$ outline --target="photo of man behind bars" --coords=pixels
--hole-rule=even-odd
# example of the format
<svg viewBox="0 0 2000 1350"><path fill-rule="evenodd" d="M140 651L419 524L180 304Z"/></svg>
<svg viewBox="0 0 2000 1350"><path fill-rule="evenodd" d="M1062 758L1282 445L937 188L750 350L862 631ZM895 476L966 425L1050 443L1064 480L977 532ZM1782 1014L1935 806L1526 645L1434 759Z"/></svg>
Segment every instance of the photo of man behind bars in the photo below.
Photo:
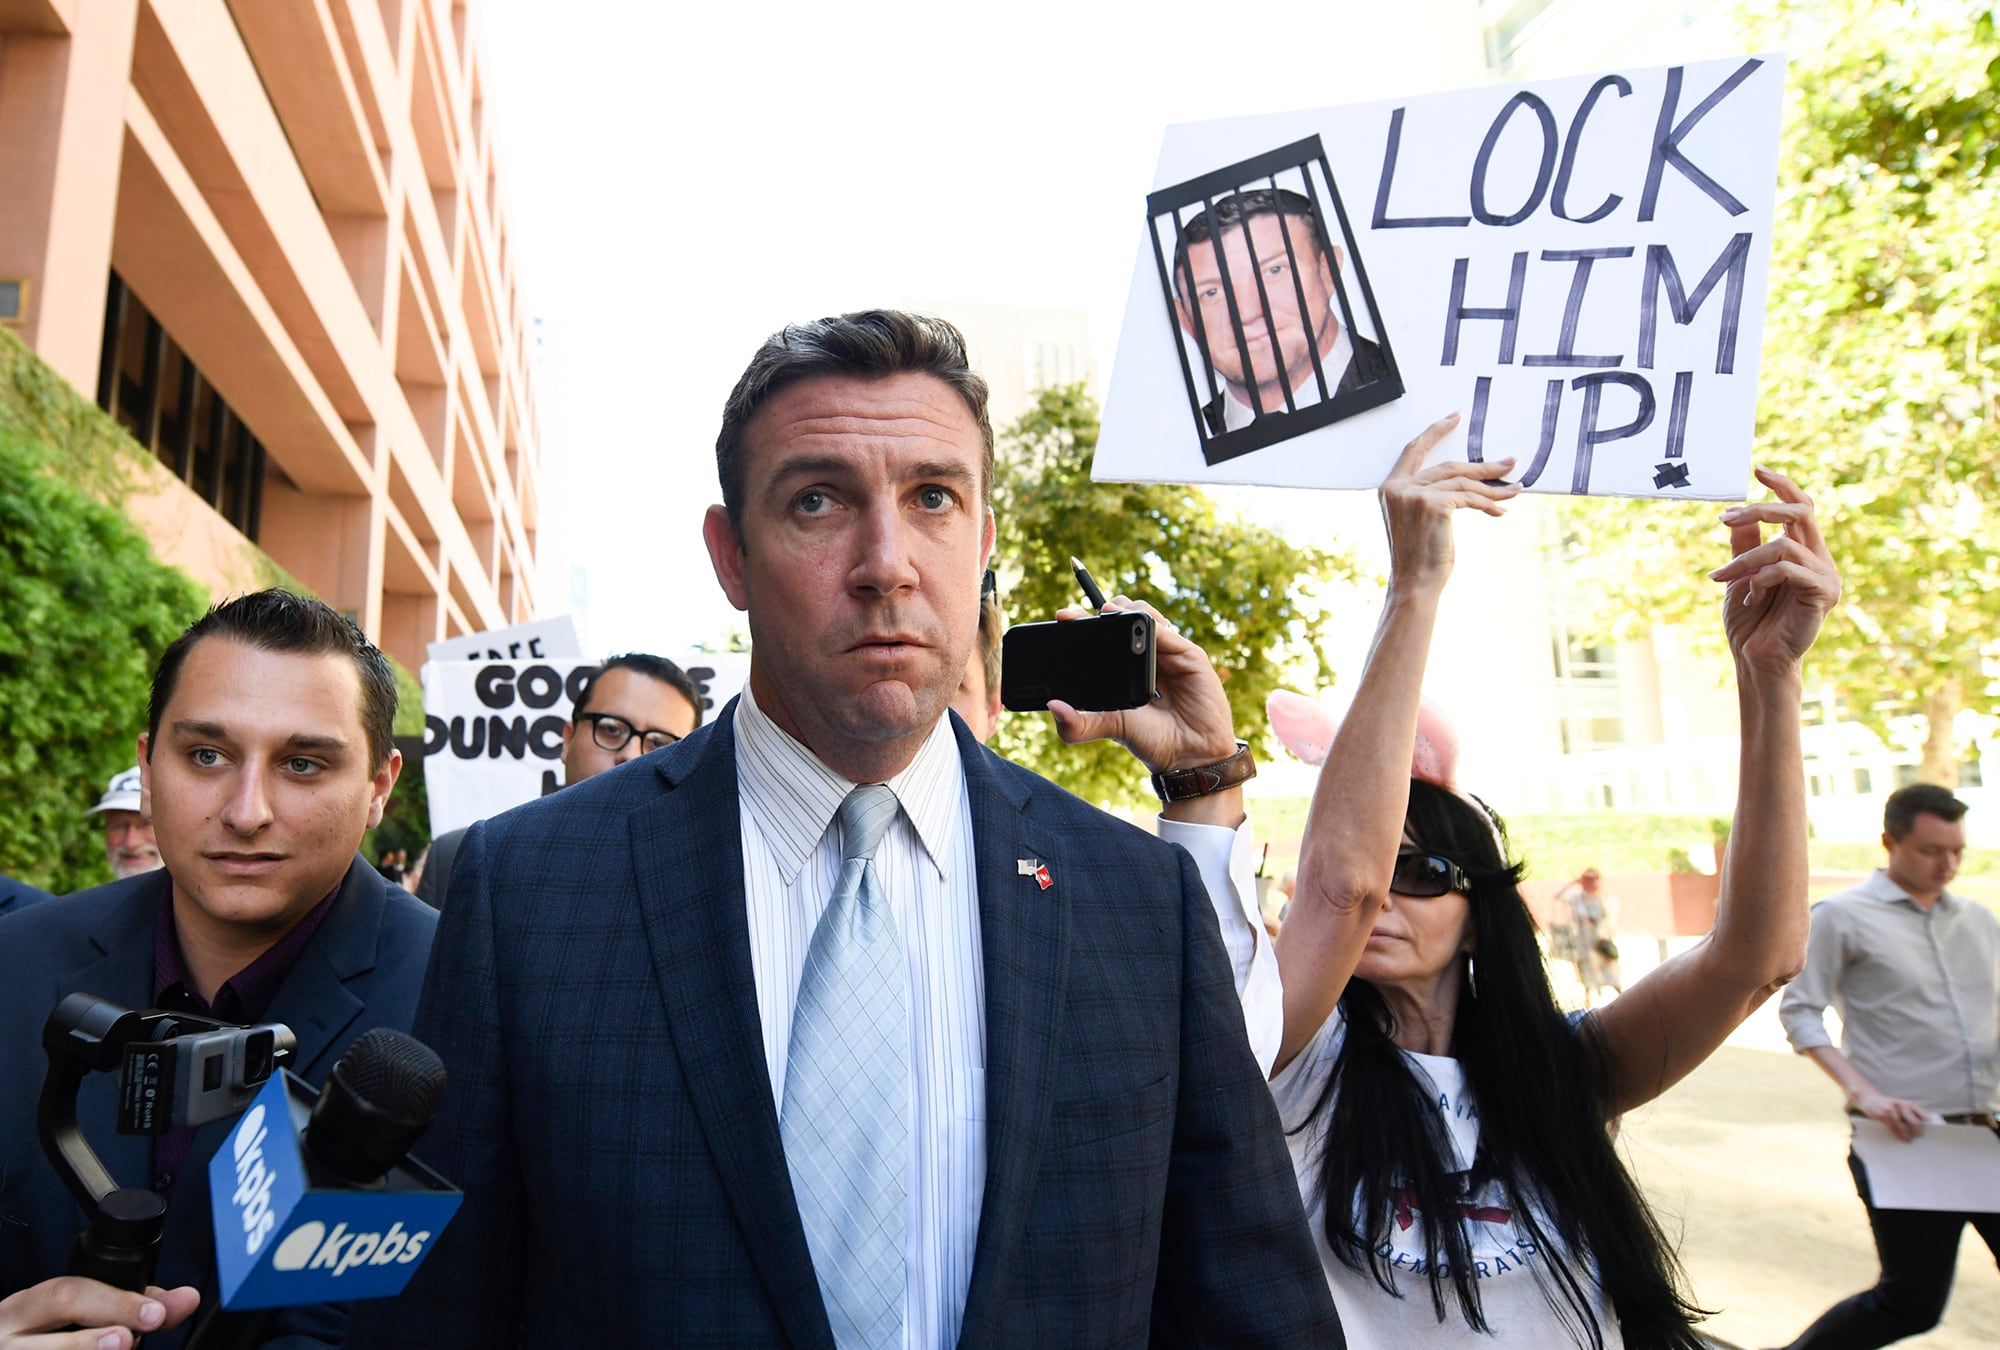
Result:
<svg viewBox="0 0 2000 1350"><path fill-rule="evenodd" d="M1276 443L1391 401L1402 393L1402 384L1317 136L1152 195L1148 204L1165 298L1181 335L1181 364L1191 406L1210 465Z"/></svg>

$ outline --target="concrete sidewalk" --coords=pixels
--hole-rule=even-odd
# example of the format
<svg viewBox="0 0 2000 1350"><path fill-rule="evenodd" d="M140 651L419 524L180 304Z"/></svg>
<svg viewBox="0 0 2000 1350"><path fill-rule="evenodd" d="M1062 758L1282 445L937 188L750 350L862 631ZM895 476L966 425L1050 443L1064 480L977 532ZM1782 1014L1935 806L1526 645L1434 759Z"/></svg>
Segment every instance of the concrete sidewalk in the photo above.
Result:
<svg viewBox="0 0 2000 1350"><path fill-rule="evenodd" d="M1844 1162L1848 1135L1834 1085L1810 1062L1794 1055L1750 1046L1773 1044L1775 999L1709 1061L1664 1097L1625 1118L1621 1146L1671 1237L1678 1235L1697 1301L1719 1313L1703 1329L1720 1342L1746 1347L1783 1346L1829 1305L1873 1283L1877 1270L1867 1223ZM1961 1244L1956 1285L1943 1322L1930 1333L1898 1343L1916 1350L1983 1350L2000 1345L2000 1271L1976 1233L1968 1228Z"/></svg>

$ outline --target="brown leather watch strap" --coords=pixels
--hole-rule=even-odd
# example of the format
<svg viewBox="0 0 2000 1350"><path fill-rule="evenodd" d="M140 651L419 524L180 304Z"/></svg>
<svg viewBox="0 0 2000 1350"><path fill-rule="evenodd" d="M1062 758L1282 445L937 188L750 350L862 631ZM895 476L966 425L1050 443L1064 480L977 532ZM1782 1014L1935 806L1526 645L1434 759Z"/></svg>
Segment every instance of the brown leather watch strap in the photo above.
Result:
<svg viewBox="0 0 2000 1350"><path fill-rule="evenodd" d="M1240 784L1257 775L1256 765L1247 741L1238 740L1236 753L1218 762L1153 774L1151 778L1152 786L1163 803L1169 804L1211 794Z"/></svg>

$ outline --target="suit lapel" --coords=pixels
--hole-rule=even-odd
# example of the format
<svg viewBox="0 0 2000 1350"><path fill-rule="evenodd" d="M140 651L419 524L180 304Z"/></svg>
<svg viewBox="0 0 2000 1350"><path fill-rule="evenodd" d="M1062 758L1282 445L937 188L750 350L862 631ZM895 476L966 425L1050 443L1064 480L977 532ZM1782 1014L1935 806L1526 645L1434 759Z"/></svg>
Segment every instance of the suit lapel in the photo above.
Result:
<svg viewBox="0 0 2000 1350"><path fill-rule="evenodd" d="M671 790L630 817L641 918L675 1050L723 1185L768 1296L794 1345L832 1346L832 1335L789 1180L765 1058L749 943L731 707L693 753L666 757L658 771Z"/></svg>
<svg viewBox="0 0 2000 1350"><path fill-rule="evenodd" d="M998 760L958 727L973 827L978 874L987 1035L986 1089L987 1121L986 1180L972 1276L967 1298L962 1344L980 1344L983 1329L1000 1324L1009 1255L1017 1250L1032 1200L1050 1105L1068 956L1068 927L1060 857L1029 815L1030 794L1024 785L1001 774ZM1055 885L1045 890L1034 876L1021 874L1022 859L1048 864Z"/></svg>
<svg viewBox="0 0 2000 1350"><path fill-rule="evenodd" d="M357 854L343 882L340 893L273 998L262 1020L286 1024L297 1038L290 1070L309 1081L318 1082L332 1065L322 1061L343 1031L365 1010L365 1001L348 988L348 981L374 968L386 895L386 882Z"/></svg>

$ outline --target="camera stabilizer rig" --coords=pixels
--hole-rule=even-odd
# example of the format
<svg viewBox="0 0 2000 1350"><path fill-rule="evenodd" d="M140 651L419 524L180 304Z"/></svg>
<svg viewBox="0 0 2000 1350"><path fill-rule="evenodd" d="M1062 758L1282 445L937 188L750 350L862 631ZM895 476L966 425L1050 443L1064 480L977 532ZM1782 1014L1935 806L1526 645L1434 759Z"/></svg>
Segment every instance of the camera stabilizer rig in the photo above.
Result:
<svg viewBox="0 0 2000 1350"><path fill-rule="evenodd" d="M73 1248L67 1272L138 1292L151 1281L164 1229L166 1206L163 1197L152 1189L121 1187L92 1149L77 1122L77 1094L88 1073L117 1071L120 1075L118 1132L158 1136L242 1112L263 1083L292 1057L296 1040L290 1028L277 1024L242 1027L191 1014L157 1010L133 1011L86 993L76 993L59 1002L44 1027L43 1044L50 1063L38 1104L38 1128L43 1151L90 1218Z"/></svg>

